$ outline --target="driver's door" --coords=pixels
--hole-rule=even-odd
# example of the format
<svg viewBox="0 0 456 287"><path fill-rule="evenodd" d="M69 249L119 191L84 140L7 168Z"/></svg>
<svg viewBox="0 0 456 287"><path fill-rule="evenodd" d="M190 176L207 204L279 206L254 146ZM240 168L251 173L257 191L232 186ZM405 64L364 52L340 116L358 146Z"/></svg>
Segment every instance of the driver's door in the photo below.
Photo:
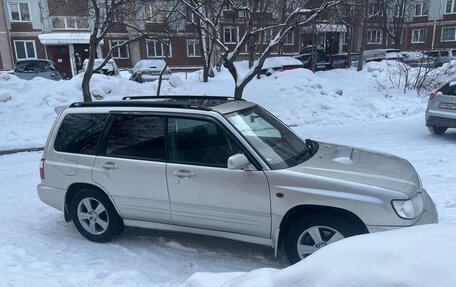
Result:
<svg viewBox="0 0 456 287"><path fill-rule="evenodd" d="M261 171L228 170L227 165L227 158L241 151L237 143L218 123L206 120L176 117L168 119L168 162L166 170L171 209L172 220L174 224L221 231L225 231L270 238L271 228L271 217L269 188L266 175Z"/></svg>

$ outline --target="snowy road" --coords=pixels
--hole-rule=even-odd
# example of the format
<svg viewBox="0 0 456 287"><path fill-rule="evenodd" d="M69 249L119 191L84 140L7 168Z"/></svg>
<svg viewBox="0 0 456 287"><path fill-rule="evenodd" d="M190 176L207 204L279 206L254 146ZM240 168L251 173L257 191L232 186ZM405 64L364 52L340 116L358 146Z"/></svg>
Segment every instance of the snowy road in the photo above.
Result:
<svg viewBox="0 0 456 287"><path fill-rule="evenodd" d="M35 186L39 182L38 165L42 153L34 152L0 156L0 180L2 184L0 191L2 206L0 210L0 277L4 286L177 286L192 274L199 271L220 272L225 271L247 271L262 267L280 268L286 265L286 261L283 257L274 261L272 249L260 246L201 236L127 228L120 238L110 244L99 244L90 242L81 237L72 224L65 223L60 212L40 202L37 196ZM407 159L416 167L422 178L423 184L436 203L441 222L456 222L456 162L453 157L456 146L456 131L451 131L442 136L431 136L424 126L422 117L407 119L373 123L356 126L318 127L299 126L295 128L302 137L323 141L332 142L389 152Z"/></svg>

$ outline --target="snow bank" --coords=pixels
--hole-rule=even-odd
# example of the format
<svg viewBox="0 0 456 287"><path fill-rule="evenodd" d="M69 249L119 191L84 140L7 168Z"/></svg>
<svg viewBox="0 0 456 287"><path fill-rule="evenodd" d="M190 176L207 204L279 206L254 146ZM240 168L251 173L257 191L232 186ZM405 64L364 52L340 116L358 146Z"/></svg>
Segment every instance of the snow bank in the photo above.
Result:
<svg viewBox="0 0 456 287"><path fill-rule="evenodd" d="M456 224L439 224L414 227L387 232L364 235L350 238L331 244L298 263L282 270L268 268L255 270L247 273L197 273L190 277L181 287L214 287L219 286L232 287L308 287L313 286L326 287L361 287L365 286L378 287L403 286L401 287L456 286L456 277L453 270L456 265Z"/></svg>
<svg viewBox="0 0 456 287"><path fill-rule="evenodd" d="M356 122L367 122L422 115L426 106L426 98L420 97L413 92L404 93L398 89L391 89L387 92L378 90L377 81L380 77L387 77L386 63L371 63L362 72L357 72L353 69L335 70L313 73L306 69L297 69L273 74L270 78L264 76L260 79L253 79L247 86L244 92L244 98L259 103L276 115L288 125L339 125ZM0 123L4 124L4 128L0 131L0 137L4 139L0 144L0 150L43 146L50 128L55 118L54 108L61 105L67 105L77 101L82 101L81 89L82 75L77 76L71 80L56 82L40 78L27 81L5 73L0 75ZM201 83L201 72L190 73L185 80L174 74L171 82L163 81L161 95L202 95L231 96L234 92L234 83L227 69L223 69L206 83ZM94 74L91 84L91 90L95 100L117 100L125 96L156 95L157 82L139 84L124 78ZM236 63L241 76L248 71L247 61ZM127 72L122 75L128 77Z"/></svg>

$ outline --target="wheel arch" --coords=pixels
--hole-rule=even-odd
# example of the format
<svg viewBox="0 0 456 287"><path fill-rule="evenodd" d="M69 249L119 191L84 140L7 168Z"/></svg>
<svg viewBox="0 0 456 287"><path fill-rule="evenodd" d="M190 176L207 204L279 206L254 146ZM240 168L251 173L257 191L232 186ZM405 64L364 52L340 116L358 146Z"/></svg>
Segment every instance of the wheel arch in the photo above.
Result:
<svg viewBox="0 0 456 287"><path fill-rule="evenodd" d="M74 197L77 192L83 189L92 189L97 190L106 196L114 207L118 215L120 216L119 210L110 197L107 193L107 192L98 186L93 184L81 182L77 183L74 183L69 186L65 195L64 210L64 217L66 222L68 222L72 220L70 210L71 203Z"/></svg>
<svg viewBox="0 0 456 287"><path fill-rule="evenodd" d="M362 234L369 232L365 224L357 215L350 211L340 208L327 206L313 205L299 205L290 209L284 216L280 224L280 229L277 249L280 247L291 225L295 222L300 218L304 216L315 214L323 214L330 215L343 218L348 221L358 226Z"/></svg>

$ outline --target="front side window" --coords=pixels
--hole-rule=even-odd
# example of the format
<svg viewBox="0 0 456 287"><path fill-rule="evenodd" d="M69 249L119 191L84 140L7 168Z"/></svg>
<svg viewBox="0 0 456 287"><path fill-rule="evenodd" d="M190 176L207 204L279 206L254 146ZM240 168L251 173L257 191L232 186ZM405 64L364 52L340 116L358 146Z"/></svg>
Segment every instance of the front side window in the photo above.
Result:
<svg viewBox="0 0 456 287"><path fill-rule="evenodd" d="M19 59L33 59L37 58L36 56L35 41L14 41L16 54L16 57L19 61Z"/></svg>
<svg viewBox="0 0 456 287"><path fill-rule="evenodd" d="M420 2L415 4L415 16L427 16L428 14L428 3L426 2Z"/></svg>
<svg viewBox="0 0 456 287"><path fill-rule="evenodd" d="M11 2L9 3L10 17L11 21L25 22L29 22L31 21L28 3L24 2Z"/></svg>
<svg viewBox="0 0 456 287"><path fill-rule="evenodd" d="M195 39L190 39L188 40L187 41L187 56L190 57L199 57L201 56L200 45L199 40Z"/></svg>
<svg viewBox="0 0 456 287"><path fill-rule="evenodd" d="M146 46L147 50L147 54L148 58L158 58L171 57L171 50L169 46L164 43L157 40L151 40L147 42Z"/></svg>
<svg viewBox="0 0 456 287"><path fill-rule="evenodd" d="M424 29L417 29L412 31L412 43L424 43L425 41L426 34L426 30Z"/></svg>
<svg viewBox="0 0 456 287"><path fill-rule="evenodd" d="M225 116L230 123L236 128L268 164L271 169L281 169L291 167L299 164L311 157L310 153L304 141L296 135L286 126L260 107L257 106L247 109L226 114Z"/></svg>
<svg viewBox="0 0 456 287"><path fill-rule="evenodd" d="M169 161L177 163L190 164L208 166L220 167L227 168L227 161L229 157L240 152L240 148L224 131L220 126L212 122L201 120L178 118L170 118L168 121L168 143Z"/></svg>
<svg viewBox="0 0 456 287"><path fill-rule="evenodd" d="M107 114L67 114L61 124L54 143L54 150L61 152L95 155L97 143L107 118Z"/></svg>
<svg viewBox="0 0 456 287"><path fill-rule="evenodd" d="M367 43L372 44L377 44L381 43L381 31L379 30L368 30L367 33Z"/></svg>
<svg viewBox="0 0 456 287"><path fill-rule="evenodd" d="M112 58L117 59L125 59L129 58L128 46L127 44L119 47L115 47L116 46L116 45L120 45L125 41L110 41L111 48L111 50L113 46L114 48L112 52Z"/></svg>
<svg viewBox="0 0 456 287"><path fill-rule="evenodd" d="M223 28L224 34L224 43L237 43L238 39L238 31L237 27L225 27Z"/></svg>
<svg viewBox="0 0 456 287"><path fill-rule="evenodd" d="M113 156L133 158L164 161L166 157L165 146L165 132L166 120L164 117L160 117L147 115L116 115L111 127L106 144L106 150L105 154L109 156Z"/></svg>
<svg viewBox="0 0 456 287"><path fill-rule="evenodd" d="M455 41L456 39L456 27L446 27L442 28L442 42Z"/></svg>
<svg viewBox="0 0 456 287"><path fill-rule="evenodd" d="M451 14L456 13L456 0L447 0L446 3L445 13L447 14Z"/></svg>

